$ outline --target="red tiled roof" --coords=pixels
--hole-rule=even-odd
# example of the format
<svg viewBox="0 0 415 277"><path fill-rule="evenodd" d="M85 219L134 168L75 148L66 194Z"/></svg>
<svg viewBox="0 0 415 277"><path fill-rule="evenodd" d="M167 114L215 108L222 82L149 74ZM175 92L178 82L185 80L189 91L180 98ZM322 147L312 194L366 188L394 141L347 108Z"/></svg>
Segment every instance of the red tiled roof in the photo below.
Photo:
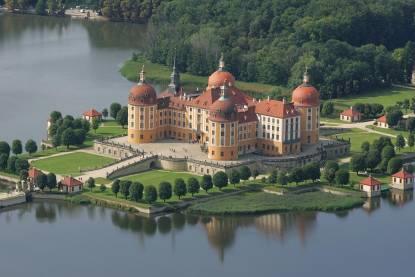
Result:
<svg viewBox="0 0 415 277"><path fill-rule="evenodd" d="M254 106L251 106L247 107L242 107L244 108L239 107L237 110L237 116L239 123L243 123L254 122L258 121L258 119L255 113L255 108Z"/></svg>
<svg viewBox="0 0 415 277"><path fill-rule="evenodd" d="M400 171L392 175L392 177L395 177L403 179L408 178L412 178L413 176L412 174L408 172L403 169L400 170Z"/></svg>
<svg viewBox="0 0 415 277"><path fill-rule="evenodd" d="M295 110L293 103L283 102L284 101L270 100L263 100L263 101L255 103L256 108L255 112L259 114L275 117L282 118L297 116L300 114Z"/></svg>
<svg viewBox="0 0 415 277"><path fill-rule="evenodd" d="M102 114L94 109L90 109L92 110L89 110L83 113L84 116L95 117L102 116Z"/></svg>
<svg viewBox="0 0 415 277"><path fill-rule="evenodd" d="M352 117L356 116L361 115L361 113L357 111L352 108L348 108L350 109L344 110L341 114L341 115L346 116Z"/></svg>
<svg viewBox="0 0 415 277"><path fill-rule="evenodd" d="M320 102L320 94L315 87L312 86L307 83L304 83L300 85L292 92L292 100L296 105L300 106L304 106L308 107L313 106L319 106Z"/></svg>
<svg viewBox="0 0 415 277"><path fill-rule="evenodd" d="M386 123L387 123L386 115L384 115L382 116L378 118L377 117L377 122Z"/></svg>
<svg viewBox="0 0 415 277"><path fill-rule="evenodd" d="M371 176L370 176L366 178L361 180L360 183L360 184L370 186L380 185L381 183L380 181L376 179Z"/></svg>
<svg viewBox="0 0 415 277"><path fill-rule="evenodd" d="M69 187L76 186L84 184L83 183L76 179L72 177L65 177L63 178L65 179L61 180L61 184Z"/></svg>
<svg viewBox="0 0 415 277"><path fill-rule="evenodd" d="M32 167L31 169L30 167L28 174L29 178L34 178L32 179L38 178L36 177L40 175L43 174L43 172L37 169Z"/></svg>

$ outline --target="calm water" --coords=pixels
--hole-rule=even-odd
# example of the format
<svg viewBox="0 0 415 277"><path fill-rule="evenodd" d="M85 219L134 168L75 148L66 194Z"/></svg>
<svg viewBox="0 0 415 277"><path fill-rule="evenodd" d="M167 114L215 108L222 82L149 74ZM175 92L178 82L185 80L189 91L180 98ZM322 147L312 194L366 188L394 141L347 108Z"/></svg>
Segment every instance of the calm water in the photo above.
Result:
<svg viewBox="0 0 415 277"><path fill-rule="evenodd" d="M46 129L46 121L51 110L56 110L75 115L79 115L84 111L92 107L101 110L112 102L117 101L125 104L129 87L131 83L121 77L118 71L123 61L130 57L132 52L145 46L145 26L129 24L120 24L97 22L73 21L68 19L0 14L0 140L10 141L15 138L25 139L32 138L39 140L45 137Z"/></svg>
<svg viewBox="0 0 415 277"><path fill-rule="evenodd" d="M413 276L413 264L415 244L413 237L415 230L415 207L411 194L394 193L395 201L388 199L375 201L362 208L338 214L317 213L273 214L254 217L203 217L174 214L151 219L100 207L86 206L74 206L64 203L33 203L17 207L11 210L0 212L0 260L1 276L207 276L285 276Z"/></svg>

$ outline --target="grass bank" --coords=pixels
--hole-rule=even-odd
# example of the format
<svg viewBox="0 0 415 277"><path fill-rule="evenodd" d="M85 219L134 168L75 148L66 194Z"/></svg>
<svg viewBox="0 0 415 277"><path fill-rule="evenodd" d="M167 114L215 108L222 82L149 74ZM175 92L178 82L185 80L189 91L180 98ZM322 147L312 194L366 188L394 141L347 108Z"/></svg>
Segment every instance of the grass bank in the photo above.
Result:
<svg viewBox="0 0 415 277"><path fill-rule="evenodd" d="M137 61L128 60L125 62L120 70L122 76L133 82L138 82L138 72L140 71L143 64L145 65L146 77L150 82L159 84L165 88L170 81L171 68L163 65L152 63L143 57L139 57ZM288 88L274 86L266 84L237 81L236 86L241 90L259 97L259 96L263 95L264 97L276 91L281 91L281 95L290 96L290 92ZM180 76L182 85L184 89L194 91L197 87L203 90L207 85L208 76L198 76L186 73L181 73Z"/></svg>
<svg viewBox="0 0 415 277"><path fill-rule="evenodd" d="M190 212L203 214L222 215L245 214L255 214L271 212L306 211L335 211L348 209L360 206L364 203L363 199L357 196L341 196L320 192L312 192L300 194L294 194L281 196L262 192L247 192L245 193L221 199L215 199L193 205L189 209Z"/></svg>

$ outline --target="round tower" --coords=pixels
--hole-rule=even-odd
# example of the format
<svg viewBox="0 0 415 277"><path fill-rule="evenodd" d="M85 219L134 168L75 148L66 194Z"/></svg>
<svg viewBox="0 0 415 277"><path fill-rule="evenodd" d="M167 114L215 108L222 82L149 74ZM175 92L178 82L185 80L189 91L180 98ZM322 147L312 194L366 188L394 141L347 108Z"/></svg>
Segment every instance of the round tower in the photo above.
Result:
<svg viewBox="0 0 415 277"><path fill-rule="evenodd" d="M236 107L232 97L229 96L228 91L229 89L227 81L220 87L221 91L221 95L219 99L214 102L210 108L208 122L210 127L209 130L208 158L214 160L219 160L223 161L228 160L238 160L238 143L237 139L238 123Z"/></svg>
<svg viewBox="0 0 415 277"><path fill-rule="evenodd" d="M150 85L146 83L145 78L144 65L140 73L139 82L130 89L128 100L128 142L133 143L144 143L153 142L156 140L157 132L156 120L157 106L157 95L155 89Z"/></svg>
<svg viewBox="0 0 415 277"><path fill-rule="evenodd" d="M318 143L319 139L320 115L320 94L315 87L309 84L309 76L306 68L303 79L303 83L294 90L292 94L292 101L297 111L299 111L301 115L301 119L300 126L301 134L300 132L301 143L305 145L310 145Z"/></svg>

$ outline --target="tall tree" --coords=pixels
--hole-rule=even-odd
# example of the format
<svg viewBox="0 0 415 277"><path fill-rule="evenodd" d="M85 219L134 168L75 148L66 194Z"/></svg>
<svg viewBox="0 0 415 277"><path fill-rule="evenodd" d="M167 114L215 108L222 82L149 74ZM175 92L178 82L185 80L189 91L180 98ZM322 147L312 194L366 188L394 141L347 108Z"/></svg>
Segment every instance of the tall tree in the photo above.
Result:
<svg viewBox="0 0 415 277"><path fill-rule="evenodd" d="M116 118L117 122L124 128L124 126L128 124L128 107L121 107L123 108L119 111L118 112Z"/></svg>
<svg viewBox="0 0 415 277"><path fill-rule="evenodd" d="M38 148L36 142L34 140L30 139L26 142L25 147L26 152L28 152L30 156L31 155L36 152L37 152Z"/></svg>
<svg viewBox="0 0 415 277"><path fill-rule="evenodd" d="M194 177L190 177L187 182L187 191L192 194L192 198L194 194L199 192L200 188L199 181Z"/></svg>
<svg viewBox="0 0 415 277"><path fill-rule="evenodd" d="M174 184L174 192L176 196L178 196L179 199L181 199L181 197L186 195L187 191L186 185L185 181L181 178L176 178Z"/></svg>
<svg viewBox="0 0 415 277"><path fill-rule="evenodd" d="M112 184L111 188L112 192L115 194L116 198L120 190L120 180L116 179Z"/></svg>
<svg viewBox="0 0 415 277"><path fill-rule="evenodd" d="M213 186L212 176L210 175L203 175L201 183L201 188L206 191L207 194L208 190L210 190Z"/></svg>
<svg viewBox="0 0 415 277"><path fill-rule="evenodd" d="M172 197L172 187L170 183L164 181L159 184L158 194L160 199L164 202Z"/></svg>
<svg viewBox="0 0 415 277"><path fill-rule="evenodd" d="M116 119L118 113L121 109L121 105L118 103L112 103L110 107L110 116L114 119Z"/></svg>
<svg viewBox="0 0 415 277"><path fill-rule="evenodd" d="M22 142L19 140L13 140L12 145L12 153L16 155L18 155L22 153L23 149Z"/></svg>
<svg viewBox="0 0 415 277"><path fill-rule="evenodd" d="M214 186L220 188L218 189L222 190L222 188L227 186L228 182L228 176L222 171L218 171L220 172L215 173L213 177L213 182Z"/></svg>

